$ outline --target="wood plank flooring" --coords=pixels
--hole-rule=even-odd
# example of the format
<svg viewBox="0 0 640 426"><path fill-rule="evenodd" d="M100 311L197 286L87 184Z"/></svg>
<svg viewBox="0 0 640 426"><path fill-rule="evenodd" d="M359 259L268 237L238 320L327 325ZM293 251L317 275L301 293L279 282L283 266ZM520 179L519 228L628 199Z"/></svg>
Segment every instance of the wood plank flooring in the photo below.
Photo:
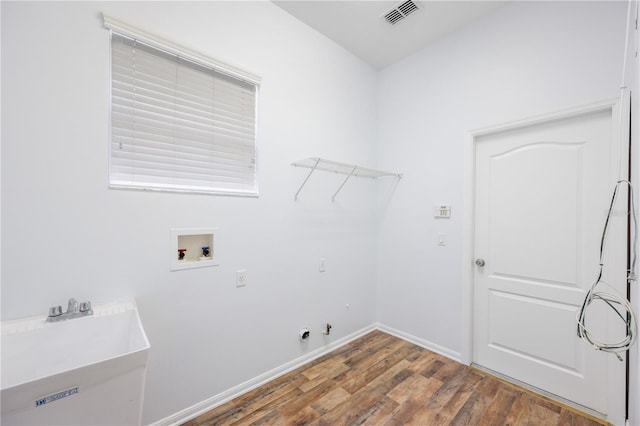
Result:
<svg viewBox="0 0 640 426"><path fill-rule="evenodd" d="M322 357L187 422L182 426L225 425L471 425L540 425L586 426L607 424L517 387L512 386L484 373L451 360L398 338L376 330Z"/></svg>

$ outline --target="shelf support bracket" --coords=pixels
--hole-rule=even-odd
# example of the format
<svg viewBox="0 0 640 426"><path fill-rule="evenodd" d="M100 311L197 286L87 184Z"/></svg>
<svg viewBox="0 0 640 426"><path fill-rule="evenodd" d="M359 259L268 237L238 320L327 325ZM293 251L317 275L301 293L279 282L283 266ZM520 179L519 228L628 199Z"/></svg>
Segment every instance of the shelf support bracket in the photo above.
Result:
<svg viewBox="0 0 640 426"><path fill-rule="evenodd" d="M353 175L356 171L358 168L358 166L354 166L351 172L345 179L340 186L333 196L332 198L332 202L334 202L337 195L346 183Z"/></svg>
<svg viewBox="0 0 640 426"><path fill-rule="evenodd" d="M307 176L299 188L294 197L294 200L297 200L298 196L300 192L307 182L311 175L316 169L320 161L320 158L318 158Z"/></svg>

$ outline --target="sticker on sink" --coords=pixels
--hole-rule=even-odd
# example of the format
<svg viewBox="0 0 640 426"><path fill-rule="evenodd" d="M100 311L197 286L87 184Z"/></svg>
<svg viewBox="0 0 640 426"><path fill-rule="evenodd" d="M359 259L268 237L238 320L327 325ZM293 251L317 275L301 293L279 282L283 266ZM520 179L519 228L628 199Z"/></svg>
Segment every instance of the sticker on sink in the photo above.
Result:
<svg viewBox="0 0 640 426"><path fill-rule="evenodd" d="M79 387L74 387L42 398L35 400L35 406L38 407L73 395L79 393Z"/></svg>

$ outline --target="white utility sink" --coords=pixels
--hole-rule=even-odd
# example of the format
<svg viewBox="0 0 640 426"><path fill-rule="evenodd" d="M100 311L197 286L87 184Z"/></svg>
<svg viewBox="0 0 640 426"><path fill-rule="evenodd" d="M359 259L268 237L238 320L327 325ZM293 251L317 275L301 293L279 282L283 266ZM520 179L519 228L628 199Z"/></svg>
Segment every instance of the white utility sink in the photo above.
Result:
<svg viewBox="0 0 640 426"><path fill-rule="evenodd" d="M140 424L147 358L150 345L140 321L135 303L127 301L93 306L94 315L57 322L46 322L46 316L21 319L2 322L1 361L1 425L131 425Z"/></svg>

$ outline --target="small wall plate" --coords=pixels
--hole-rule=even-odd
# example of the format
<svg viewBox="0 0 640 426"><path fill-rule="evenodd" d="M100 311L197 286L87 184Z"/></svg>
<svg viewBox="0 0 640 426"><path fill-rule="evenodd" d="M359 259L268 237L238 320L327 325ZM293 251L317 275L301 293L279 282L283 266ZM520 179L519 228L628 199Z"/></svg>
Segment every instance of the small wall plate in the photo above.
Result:
<svg viewBox="0 0 640 426"><path fill-rule="evenodd" d="M436 205L434 208L434 217L439 218L450 218L451 212L451 207L450 205L446 205L442 204L444 205Z"/></svg>

